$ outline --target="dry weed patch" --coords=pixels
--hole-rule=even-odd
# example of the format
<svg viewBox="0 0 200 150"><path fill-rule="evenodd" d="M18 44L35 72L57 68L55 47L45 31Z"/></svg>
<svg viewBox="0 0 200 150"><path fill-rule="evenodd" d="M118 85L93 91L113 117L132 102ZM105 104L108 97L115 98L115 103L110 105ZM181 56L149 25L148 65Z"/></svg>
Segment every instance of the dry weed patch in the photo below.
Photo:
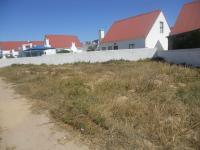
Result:
<svg viewBox="0 0 200 150"><path fill-rule="evenodd" d="M105 63L98 63L94 64L84 63L70 64L54 66L40 65L41 66L29 65L14 65L0 70L0 75L6 78L7 80L16 84L16 90L21 94L26 96L36 102L36 106L49 111L55 119L72 126L79 131L86 137L99 144L104 149L200 149L200 71L199 69L167 64L163 62L155 62L147 60L145 61L132 62L120 61L112 61Z"/></svg>

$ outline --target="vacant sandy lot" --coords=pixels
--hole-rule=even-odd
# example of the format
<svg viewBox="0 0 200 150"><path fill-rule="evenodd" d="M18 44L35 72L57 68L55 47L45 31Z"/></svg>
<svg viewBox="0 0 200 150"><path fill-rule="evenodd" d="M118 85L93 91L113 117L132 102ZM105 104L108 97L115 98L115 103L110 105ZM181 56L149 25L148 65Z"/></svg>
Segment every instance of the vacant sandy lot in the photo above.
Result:
<svg viewBox="0 0 200 150"><path fill-rule="evenodd" d="M71 127L74 129L71 134L76 133L83 139L90 142L92 146L98 146L98 148L111 150L112 149L168 149L191 149L195 150L200 148L200 69L170 64L162 61L143 60L135 62L121 61L112 61L104 63L97 63L93 64L87 63L82 63L59 65L14 65L0 69L0 74L7 82L15 84L14 88L17 93L27 98L30 102L35 104L34 110L41 110L48 111L52 119L64 126ZM28 126L36 126L50 121L44 118L40 119L31 115L26 118L29 120L23 123L24 128ZM41 132L45 131L45 136L50 137L43 128L41 125ZM52 141L56 141L60 138L55 137ZM47 124L49 129L53 124ZM60 136L61 140L65 134ZM29 131L28 127L25 132ZM37 121L38 119L43 121Z"/></svg>
<svg viewBox="0 0 200 150"><path fill-rule="evenodd" d="M79 142L78 137L74 137L65 131L63 131L54 125L49 119L46 114L32 114L30 110L30 105L27 100L15 94L11 86L6 83L0 79L0 124L1 130L0 137L0 149L3 150L73 150L85 150L89 148Z"/></svg>

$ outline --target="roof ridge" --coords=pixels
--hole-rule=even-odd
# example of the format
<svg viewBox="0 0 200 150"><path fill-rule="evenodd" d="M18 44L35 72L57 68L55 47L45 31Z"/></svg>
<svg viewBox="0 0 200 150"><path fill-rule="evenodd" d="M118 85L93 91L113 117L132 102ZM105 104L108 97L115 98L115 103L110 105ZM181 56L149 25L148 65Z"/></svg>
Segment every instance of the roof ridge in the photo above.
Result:
<svg viewBox="0 0 200 150"><path fill-rule="evenodd" d="M200 22L193 21L195 20L190 18L194 18L194 17L199 19L199 13L194 13L193 10L197 10L198 9L199 11L199 7L200 1L192 1L194 2L185 3L181 9L174 25L173 29L171 31L170 35L174 35L179 34L184 32L188 32L200 27ZM186 18L188 19L183 22L182 20L185 18ZM189 17L186 17L186 14L189 14ZM184 28L182 24L184 24L184 26L185 26ZM189 22L190 22L190 24L186 23ZM183 23L180 23L181 22Z"/></svg>
<svg viewBox="0 0 200 150"><path fill-rule="evenodd" d="M151 14L157 12L162 12L162 10L158 9L150 12L139 14L135 16L133 16L123 19L113 22L115 23L120 22L134 18L140 17L146 15Z"/></svg>
<svg viewBox="0 0 200 150"><path fill-rule="evenodd" d="M78 37L75 35L69 34L71 35L67 34L47 34L44 36L71 36Z"/></svg>
<svg viewBox="0 0 200 150"><path fill-rule="evenodd" d="M28 42L26 40L24 41L0 41L1 42Z"/></svg>
<svg viewBox="0 0 200 150"><path fill-rule="evenodd" d="M43 42L43 40L26 40L22 41L0 41L0 43L3 42Z"/></svg>
<svg viewBox="0 0 200 150"><path fill-rule="evenodd" d="M189 5L196 3L200 3L200 1L198 0L199 1L195 1L189 2L184 4L184 6Z"/></svg>

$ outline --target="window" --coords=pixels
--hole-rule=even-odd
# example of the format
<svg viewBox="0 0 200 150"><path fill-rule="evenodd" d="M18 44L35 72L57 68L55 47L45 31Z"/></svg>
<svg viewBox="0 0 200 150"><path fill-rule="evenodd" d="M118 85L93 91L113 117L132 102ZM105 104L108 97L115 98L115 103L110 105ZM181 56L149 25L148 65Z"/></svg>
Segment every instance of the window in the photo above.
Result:
<svg viewBox="0 0 200 150"><path fill-rule="evenodd" d="M106 47L102 47L102 50L106 50Z"/></svg>
<svg viewBox="0 0 200 150"><path fill-rule="evenodd" d="M112 50L112 46L108 46L108 50Z"/></svg>
<svg viewBox="0 0 200 150"><path fill-rule="evenodd" d="M114 50L118 50L118 46L114 46Z"/></svg>
<svg viewBox="0 0 200 150"><path fill-rule="evenodd" d="M24 46L26 47L26 49L32 48L29 46L31 45L28 45Z"/></svg>
<svg viewBox="0 0 200 150"><path fill-rule="evenodd" d="M134 49L135 48L135 44L129 44L129 49Z"/></svg>
<svg viewBox="0 0 200 150"><path fill-rule="evenodd" d="M118 46L117 43L114 43L114 50L118 50Z"/></svg>
<svg viewBox="0 0 200 150"><path fill-rule="evenodd" d="M164 33L164 22L160 22L160 33Z"/></svg>

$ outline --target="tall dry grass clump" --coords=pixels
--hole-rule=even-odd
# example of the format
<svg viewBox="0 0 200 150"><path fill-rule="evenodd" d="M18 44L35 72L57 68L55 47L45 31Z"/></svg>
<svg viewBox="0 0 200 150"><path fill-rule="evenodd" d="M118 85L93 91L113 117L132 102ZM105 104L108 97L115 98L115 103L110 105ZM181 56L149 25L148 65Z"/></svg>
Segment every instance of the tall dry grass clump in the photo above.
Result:
<svg viewBox="0 0 200 150"><path fill-rule="evenodd" d="M86 63L79 63L71 65L48 66L44 65L37 66L31 65L15 65L0 70L0 75L5 77L7 80L16 84L16 89L19 93L28 97L40 104L42 108L49 110L54 118L74 127L79 130L86 137L90 138L95 143L99 145L104 149L200 149L200 70L198 69L168 64L161 62L154 62L147 60L136 62L114 61L103 63L90 64Z"/></svg>

